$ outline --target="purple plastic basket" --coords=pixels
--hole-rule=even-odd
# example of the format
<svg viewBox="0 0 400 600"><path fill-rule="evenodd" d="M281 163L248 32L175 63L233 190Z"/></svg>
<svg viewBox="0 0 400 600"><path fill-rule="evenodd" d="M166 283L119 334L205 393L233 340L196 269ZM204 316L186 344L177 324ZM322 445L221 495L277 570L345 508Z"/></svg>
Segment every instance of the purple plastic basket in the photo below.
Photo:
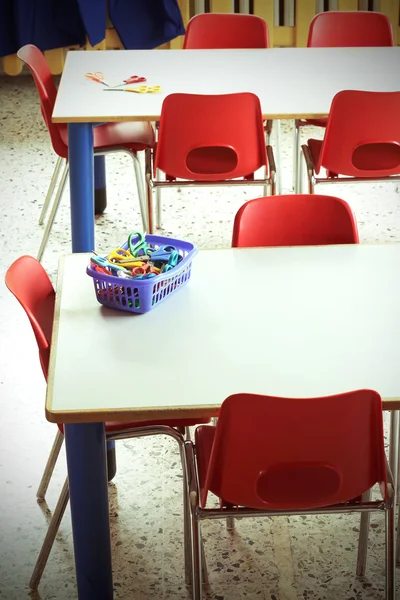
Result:
<svg viewBox="0 0 400 600"><path fill-rule="evenodd" d="M151 310L172 294L180 289L189 279L191 275L192 260L198 251L194 245L188 242L154 235L146 235L146 241L150 246L159 245L174 245L183 258L177 266L165 273L149 279L127 279L100 273L90 265L86 269L87 274L92 277L97 300L102 305L119 310L142 314ZM122 247L127 250L129 244L125 243Z"/></svg>

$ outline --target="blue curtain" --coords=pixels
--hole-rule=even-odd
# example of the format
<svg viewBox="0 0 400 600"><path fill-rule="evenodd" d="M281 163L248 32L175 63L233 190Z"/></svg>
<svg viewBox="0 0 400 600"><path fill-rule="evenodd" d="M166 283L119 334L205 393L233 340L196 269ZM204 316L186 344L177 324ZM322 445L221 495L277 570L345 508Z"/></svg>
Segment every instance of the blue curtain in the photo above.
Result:
<svg viewBox="0 0 400 600"><path fill-rule="evenodd" d="M105 39L107 0L42 0L0 0L0 57L15 53L24 45L30 43L39 47L42 51L72 45L84 45L86 34L91 44L94 45ZM150 49L167 42L185 32L177 0L109 0L110 17L125 48L132 49Z"/></svg>

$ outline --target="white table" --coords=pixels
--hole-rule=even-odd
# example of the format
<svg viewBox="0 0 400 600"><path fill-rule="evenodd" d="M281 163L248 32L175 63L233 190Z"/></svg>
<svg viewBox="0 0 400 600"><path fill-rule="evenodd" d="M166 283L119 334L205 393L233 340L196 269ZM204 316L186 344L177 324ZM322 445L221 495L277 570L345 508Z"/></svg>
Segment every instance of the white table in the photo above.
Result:
<svg viewBox="0 0 400 600"><path fill-rule="evenodd" d="M398 365L398 341L400 337L400 244L200 251L193 264L192 277L186 286L145 315L134 315L104 308L97 303L92 281L84 272L90 255L78 254L67 257L60 266L46 405L46 414L49 421L69 423L65 428L79 599L111 600L112 584L105 452L104 421L204 415L216 415L223 398L234 392L249 392L298 397L325 395L366 387L375 389L381 394L386 409L400 409L400 371ZM129 374L118 378L117 373Z"/></svg>
<svg viewBox="0 0 400 600"><path fill-rule="evenodd" d="M349 89L376 91L400 91L400 47L380 48L294 48L219 50L162 50L83 52L68 52L52 119L57 122L142 121L155 121L159 119L163 99L169 94L179 92L202 94L206 93L219 94L242 92L252 92L259 96L264 117L270 119L316 118L327 116L333 96L340 90ZM85 78L84 74L90 71L102 71L106 80L112 84L118 84L132 74L146 76L148 85L160 85L163 91L158 94L143 94L104 92L104 86Z"/></svg>

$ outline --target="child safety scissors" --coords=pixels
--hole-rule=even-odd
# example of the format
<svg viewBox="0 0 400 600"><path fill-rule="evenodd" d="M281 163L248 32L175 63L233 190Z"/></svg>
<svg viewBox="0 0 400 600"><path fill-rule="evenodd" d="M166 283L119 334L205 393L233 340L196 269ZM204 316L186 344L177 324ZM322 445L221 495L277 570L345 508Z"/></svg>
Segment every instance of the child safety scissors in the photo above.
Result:
<svg viewBox="0 0 400 600"><path fill-rule="evenodd" d="M132 269L132 277L137 278L146 278L154 277L160 273L160 269L156 268L151 265L147 264L148 265L140 266L136 267Z"/></svg>
<svg viewBox="0 0 400 600"><path fill-rule="evenodd" d="M137 266L142 266L146 261L150 260L150 257L146 255L141 255L140 257L136 257L131 254L131 252L122 248L115 248L108 256L108 261L114 264L130 269Z"/></svg>
<svg viewBox="0 0 400 600"><path fill-rule="evenodd" d="M134 83L141 83L147 81L146 77L134 75L133 75L128 78L122 81L124 82L114 86L109 86L114 89L120 87Z"/></svg>
<svg viewBox="0 0 400 600"><path fill-rule="evenodd" d="M129 92L130 92L142 94L153 93L159 93L161 90L161 86L157 85L153 86L142 86L122 88L118 88L106 87L108 88L102 91Z"/></svg>
<svg viewBox="0 0 400 600"><path fill-rule="evenodd" d="M108 83L104 80L104 76L102 72L87 72L86 74L85 72L85 77L94 81L101 83L109 88L109 83Z"/></svg>

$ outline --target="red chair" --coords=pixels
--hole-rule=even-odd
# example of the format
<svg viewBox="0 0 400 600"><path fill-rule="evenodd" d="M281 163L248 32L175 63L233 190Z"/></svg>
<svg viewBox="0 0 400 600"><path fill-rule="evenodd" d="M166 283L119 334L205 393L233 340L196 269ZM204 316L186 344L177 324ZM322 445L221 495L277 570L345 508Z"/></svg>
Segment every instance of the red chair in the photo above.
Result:
<svg viewBox="0 0 400 600"><path fill-rule="evenodd" d="M189 440L185 444L189 486L193 564L193 600L202 599L201 559L200 544L201 537L200 521L207 518L250 517L356 512L384 511L385 515L386 569L386 600L395 600L394 511L394 483L385 455L381 397L372 390L360 390L333 396L307 399L270 397L243 393L231 396L222 403L217 426L202 426L196 429L194 446ZM220 508L207 508L207 499L210 492L220 499ZM378 482L382 498L370 501L370 490Z"/></svg>
<svg viewBox="0 0 400 600"><path fill-rule="evenodd" d="M183 45L183 49L207 49L258 48L269 48L269 37L268 28L265 20L258 16L245 14L215 13L201 13L191 18L187 26Z"/></svg>
<svg viewBox="0 0 400 600"><path fill-rule="evenodd" d="M328 11L317 14L311 21L307 43L307 47L380 47L394 46L393 32L391 24L387 16L381 13L369 11ZM300 128L311 125L321 127L326 127L327 119L312 119L304 120L295 120L294 133L294 192L300 192L299 172L300 156Z"/></svg>
<svg viewBox="0 0 400 600"><path fill-rule="evenodd" d="M57 94L57 90L46 60L41 51L33 45L26 45L19 50L17 55L27 66L32 73L40 99L42 114L51 139L53 148L58 158L38 224L42 224L53 196L63 163L65 163L38 254L38 261L42 258L67 180L69 170L68 159L68 133L66 124L53 123L51 118ZM128 153L133 160L142 219L143 229L147 230L147 219L145 203L143 178L137 153L153 146L155 141L153 129L149 123L141 122L133 122L131 123L109 123L94 127L94 155L103 155L113 152L122 151Z"/></svg>
<svg viewBox="0 0 400 600"><path fill-rule="evenodd" d="M27 314L37 341L42 369L46 379L48 374L49 359L55 302L55 293L51 281L42 266L35 258L28 256L22 256L13 263L6 272L5 281L8 288L17 299ZM165 420L160 421L122 422L106 422L106 432L107 440L124 439L135 437L161 434L171 436L178 442L182 457L184 439L182 434L186 428L201 423L208 423L210 419L206 418ZM36 589L39 583L66 507L69 499L68 481L66 481L62 491L38 559L29 584L32 589ZM37 492L38 501L44 501L46 492L64 439L63 426L60 425ZM190 563L189 558L189 540L185 537L185 549L186 577L189 578Z"/></svg>
<svg viewBox="0 0 400 600"><path fill-rule="evenodd" d="M325 245L332 244L354 244L359 242L357 226L356 221L349 205L344 201L336 197L317 195L284 195L250 200L240 208L235 217L233 230L232 247Z"/></svg>
<svg viewBox="0 0 400 600"><path fill-rule="evenodd" d="M339 93L333 98L323 141L310 138L302 148L306 166L310 194L314 193L315 185L319 183L347 183L371 181L400 180L400 118L399 114L400 92L371 92L346 90ZM327 177L317 177L323 167L327 173Z"/></svg>
<svg viewBox="0 0 400 600"><path fill-rule="evenodd" d="M275 195L275 180L276 170L272 148L265 145L261 107L258 97L251 93L236 93L238 94L216 95L173 94L166 97L162 106L158 141L153 153L150 149L146 150L146 173L149 231L153 232L153 204L152 193L153 189L165 187L233 185L260 185L266 190L267 185L271 186L271 192ZM253 174L262 167L266 170L265 178L256 180ZM165 174L165 182L156 177L157 169ZM160 226L160 208L157 204L157 226Z"/></svg>

